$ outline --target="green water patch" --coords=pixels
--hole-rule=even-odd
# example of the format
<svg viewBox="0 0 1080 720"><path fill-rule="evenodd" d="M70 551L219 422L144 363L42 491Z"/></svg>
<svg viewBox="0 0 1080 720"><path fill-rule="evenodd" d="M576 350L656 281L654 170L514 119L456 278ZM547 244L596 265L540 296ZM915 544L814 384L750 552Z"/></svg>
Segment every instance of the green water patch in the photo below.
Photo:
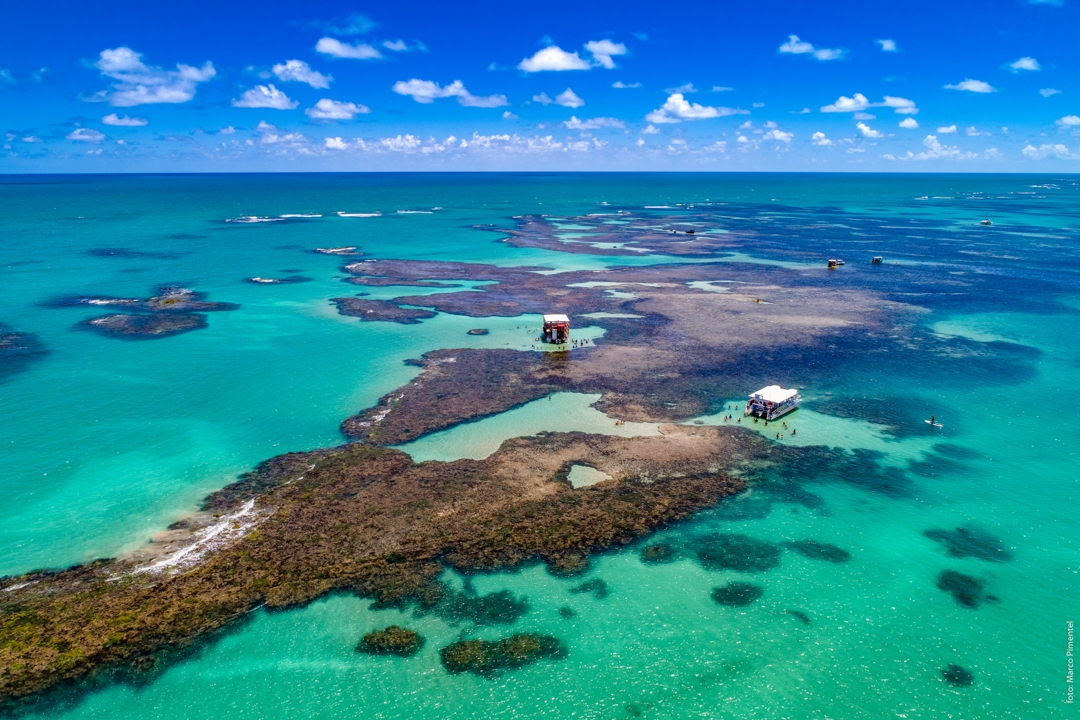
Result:
<svg viewBox="0 0 1080 720"><path fill-rule="evenodd" d="M616 425L616 421L593 407L600 398L600 394L592 394L561 392L484 419L437 432L396 447L409 454L417 463L427 460L450 461L463 458L481 459L490 455L507 439L534 435L540 432L571 432L576 431L630 437L659 434L659 423L628 423Z"/></svg>

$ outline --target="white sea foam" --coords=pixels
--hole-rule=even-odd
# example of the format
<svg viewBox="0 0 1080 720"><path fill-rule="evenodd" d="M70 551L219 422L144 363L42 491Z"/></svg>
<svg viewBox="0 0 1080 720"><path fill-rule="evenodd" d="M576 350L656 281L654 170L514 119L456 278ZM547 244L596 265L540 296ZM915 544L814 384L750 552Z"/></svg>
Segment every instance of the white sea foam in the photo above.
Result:
<svg viewBox="0 0 1080 720"><path fill-rule="evenodd" d="M248 534L268 514L265 510L255 508L255 499L250 499L236 512L222 517L215 523L195 533L192 542L184 547L156 562L136 568L134 573L155 572L187 568L197 565L208 553L222 549Z"/></svg>
<svg viewBox="0 0 1080 720"><path fill-rule="evenodd" d="M304 214L283 214L278 217L283 218L319 218L323 215L314 213L308 214Z"/></svg>
<svg viewBox="0 0 1080 720"><path fill-rule="evenodd" d="M373 213L348 213L340 211L336 213L339 217L356 218L381 217L382 213L377 212Z"/></svg>
<svg viewBox="0 0 1080 720"><path fill-rule="evenodd" d="M397 213L400 214L433 214L434 210L398 210Z"/></svg>
<svg viewBox="0 0 1080 720"><path fill-rule="evenodd" d="M277 222L283 219L279 217L275 218L259 216L241 216L243 217L231 218L227 218L224 222L231 223L239 223L243 224Z"/></svg>

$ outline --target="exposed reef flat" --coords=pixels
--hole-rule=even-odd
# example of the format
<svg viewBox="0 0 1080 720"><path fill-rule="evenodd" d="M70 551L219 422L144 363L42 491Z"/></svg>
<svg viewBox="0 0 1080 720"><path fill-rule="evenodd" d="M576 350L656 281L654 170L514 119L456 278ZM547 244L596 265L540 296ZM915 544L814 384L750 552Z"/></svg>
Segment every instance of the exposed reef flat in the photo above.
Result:
<svg viewBox="0 0 1080 720"><path fill-rule="evenodd" d="M741 244L728 234L702 234L703 230L717 229L720 223L715 213L703 214L689 212L676 216L651 213L620 211L616 217L609 215L589 215L566 218L529 215L519 218L517 227L510 229L482 227L506 235L504 242L519 247L540 248L559 252L630 256L648 253L693 257L710 256L737 248ZM568 239L558 224L571 222L575 229L573 238ZM619 224L610 224L611 219L617 219Z"/></svg>
<svg viewBox="0 0 1080 720"><path fill-rule="evenodd" d="M604 394L597 408L621 419L640 421L682 420L712 411L714 399L743 393L748 385L761 384L763 363L768 365L770 380L777 382L807 381L807 374L825 374L856 346L878 343L896 348L895 334L904 335L919 309L862 289L822 288L796 271L767 267L700 264L555 273L538 273L535 268L515 268L423 261L373 260L346 266L353 282L405 285L415 282L468 278L495 282L470 290L426 296L405 296L386 301L389 305L430 307L435 311L477 317L566 312L574 325L597 324L605 328L606 336L587 349L578 349L568 357L546 358L526 352L524 360L504 356L507 378L517 377L527 386ZM413 414L427 414L439 398L462 384L477 385L468 363L460 363L457 373L450 369L407 389ZM736 290L720 294L692 287L687 283L721 278L737 281ZM523 401L510 397L471 417L503 411ZM804 361L807 350L822 360L809 369ZM499 371L490 360L484 364L489 381ZM584 317L596 313L639 317ZM611 294L612 289L625 290L620 298ZM420 427L412 419L405 426Z"/></svg>
<svg viewBox="0 0 1080 720"><path fill-rule="evenodd" d="M239 305L225 302L211 302L205 300L205 293L197 292L187 288L176 286L159 287L155 296L148 298L121 298L105 296L76 296L61 298L49 304L55 307L69 307L86 306L121 309L130 312L167 313L178 313L228 311L239 309Z"/></svg>
<svg viewBox="0 0 1080 720"><path fill-rule="evenodd" d="M661 436L626 438L569 433L509 440L489 459L413 464L405 453L357 443L329 451L283 455L207 500L207 514L234 536L196 553L197 561L184 564L192 546L216 536L203 520L188 531L189 543L172 536L168 555L99 561L60 572L38 572L6 580L0 610L0 697L8 702L46 689L59 682L79 680L98 668L153 667L171 652L231 623L258 606L281 608L304 604L332 590L350 590L385 605L419 604L434 608L446 591L435 579L446 565L463 570L495 570L538 559L553 565L581 562L589 552L627 543L741 490L743 483L723 472L756 454L764 440L726 428L686 428L666 425ZM582 461L609 473L615 480L575 491L564 478L570 465Z"/></svg>
<svg viewBox="0 0 1080 720"><path fill-rule="evenodd" d="M419 308L406 308L387 301L377 300L369 300L351 297L340 297L331 299L336 305L339 313L346 316L357 317L366 321L386 321L404 324L416 324L422 319L435 317L437 313Z"/></svg>
<svg viewBox="0 0 1080 720"><path fill-rule="evenodd" d="M127 339L160 339L207 327L206 312L236 310L240 305L224 302L213 302L205 300L205 294L177 286L166 286L158 289L157 294L149 298L122 298L103 296L74 296L57 299L47 304L53 307L74 307L85 306L115 309L124 312L88 319L79 325L108 337Z"/></svg>
<svg viewBox="0 0 1080 720"><path fill-rule="evenodd" d="M208 323L205 315L194 313L177 314L144 315L136 314L117 314L98 317L85 321L84 326L108 337L116 337L134 339L157 339L172 336L207 327Z"/></svg>

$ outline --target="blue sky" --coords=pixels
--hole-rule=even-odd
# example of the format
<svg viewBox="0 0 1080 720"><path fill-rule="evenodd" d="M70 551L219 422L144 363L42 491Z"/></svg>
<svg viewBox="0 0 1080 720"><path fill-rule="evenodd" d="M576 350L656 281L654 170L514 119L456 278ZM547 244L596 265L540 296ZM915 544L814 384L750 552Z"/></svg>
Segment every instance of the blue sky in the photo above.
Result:
<svg viewBox="0 0 1080 720"><path fill-rule="evenodd" d="M394 4L195 2L183 4L57 2L7 4L0 46L0 172L511 170L1080 171L1079 0L982 2L650 3L627 2L463 3L400 1Z"/></svg>

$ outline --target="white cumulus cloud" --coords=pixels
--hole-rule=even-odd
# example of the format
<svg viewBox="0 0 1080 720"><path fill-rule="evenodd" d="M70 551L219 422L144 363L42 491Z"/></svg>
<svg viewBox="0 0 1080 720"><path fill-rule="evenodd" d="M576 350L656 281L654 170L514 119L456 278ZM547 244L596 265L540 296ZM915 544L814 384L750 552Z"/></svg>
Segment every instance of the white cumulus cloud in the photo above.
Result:
<svg viewBox="0 0 1080 720"><path fill-rule="evenodd" d="M371 112L367 105L342 102L325 98L319 100L314 106L304 111L311 119L328 120L350 120L357 114L366 114Z"/></svg>
<svg viewBox="0 0 1080 720"><path fill-rule="evenodd" d="M1060 144L1044 144L1036 148L1029 144L1021 151L1024 157L1030 159L1059 158L1057 159L1080 159L1080 150L1076 153L1071 153L1066 145Z"/></svg>
<svg viewBox="0 0 1080 720"><path fill-rule="evenodd" d="M552 45L534 53L532 57L523 59L518 65L518 69L528 72L553 71L586 70L590 69L591 65L587 60L581 58L576 51L572 53L567 52L556 46Z"/></svg>
<svg viewBox="0 0 1080 720"><path fill-rule="evenodd" d="M911 117L907 117L899 123L899 127L907 129L915 129L919 127L918 123L915 119Z"/></svg>
<svg viewBox="0 0 1080 720"><path fill-rule="evenodd" d="M640 132L645 135L659 134L660 130L650 124Z"/></svg>
<svg viewBox="0 0 1080 720"><path fill-rule="evenodd" d="M632 89L639 88L643 85L639 82L629 83L625 83L621 81L616 81L612 86L613 88L620 89Z"/></svg>
<svg viewBox="0 0 1080 720"><path fill-rule="evenodd" d="M968 78L958 83L944 86L947 89L952 89L960 91L965 91L977 93L991 93L997 91L991 85L983 81Z"/></svg>
<svg viewBox="0 0 1080 720"><path fill-rule="evenodd" d="M1014 72L1027 71L1038 71L1042 69L1040 65L1036 59L1029 56L1024 56L1009 64L1009 68Z"/></svg>
<svg viewBox="0 0 1080 720"><path fill-rule="evenodd" d="M555 103L565 107L576 108L583 106L586 103L579 97L568 87L564 92L555 97Z"/></svg>
<svg viewBox="0 0 1080 720"><path fill-rule="evenodd" d="M818 131L813 134L811 138L814 145L821 146L829 146L833 145L833 141L827 138L827 136L822 132Z"/></svg>
<svg viewBox="0 0 1080 720"><path fill-rule="evenodd" d="M209 60L201 68L177 63L176 71L146 65L142 59L142 54L125 47L102 50L95 65L102 75L115 81L111 89L101 91L86 99L90 101L105 102L118 107L129 107L146 104L187 102L194 97L198 84L212 79L217 73Z"/></svg>
<svg viewBox="0 0 1080 720"><path fill-rule="evenodd" d="M1073 127L1080 126L1080 116L1074 115L1067 115L1057 120L1055 123L1061 127Z"/></svg>
<svg viewBox="0 0 1080 720"><path fill-rule="evenodd" d="M393 41L389 40L382 42L383 46L388 49L395 52L404 52L408 51L408 44L403 40L399 39Z"/></svg>
<svg viewBox="0 0 1080 720"><path fill-rule="evenodd" d="M506 120L516 120L520 117L514 113L510 111L503 111L502 118Z"/></svg>
<svg viewBox="0 0 1080 720"><path fill-rule="evenodd" d="M566 128L574 130L589 130L603 128L626 128L625 123L617 118L603 117L598 117L585 120L581 120L572 115L570 120L564 122L563 124Z"/></svg>
<svg viewBox="0 0 1080 720"><path fill-rule="evenodd" d="M292 100L283 92L277 89L272 83L265 86L259 85L243 93L240 98L232 100L232 106L240 108L259 108L283 110L296 108L298 103Z"/></svg>
<svg viewBox="0 0 1080 720"><path fill-rule="evenodd" d="M542 93L533 96L532 100L545 106L550 104L554 101L544 92L540 92Z"/></svg>
<svg viewBox="0 0 1080 720"><path fill-rule="evenodd" d="M333 57L351 59L378 59L383 57L379 50L370 45L362 43L355 45L351 45L329 37L323 37L317 43L315 48L317 52Z"/></svg>
<svg viewBox="0 0 1080 720"><path fill-rule="evenodd" d="M826 61L838 59L843 56L843 50L839 49L817 48L809 42L802 41L797 35L790 35L788 41L782 44L778 50L781 53L794 54L809 54L820 61Z"/></svg>
<svg viewBox="0 0 1080 720"><path fill-rule="evenodd" d="M287 82L292 81L305 83L314 88L324 89L328 88L332 77L313 70L306 62L294 59L282 64L277 64L272 67L272 71L280 81Z"/></svg>
<svg viewBox="0 0 1080 720"><path fill-rule="evenodd" d="M833 103L820 108L821 112L829 113L850 112L860 113L869 108L883 107L892 108L896 114L916 115L920 111L914 101L905 98L892 96L885 96L881 102L870 102L866 96L860 93L856 93L851 97L842 96Z"/></svg>
<svg viewBox="0 0 1080 720"><path fill-rule="evenodd" d="M864 138L882 138L885 136L879 131L875 130L862 122L859 122L855 125Z"/></svg>
<svg viewBox="0 0 1080 720"><path fill-rule="evenodd" d="M149 124L149 120L141 117L131 117L125 114L123 117L119 117L115 112L102 117L102 123L106 125L125 127L142 127Z"/></svg>
<svg viewBox="0 0 1080 720"><path fill-rule="evenodd" d="M924 145L928 150L913 156L913 159L923 160L928 159L957 159L961 160L977 158L977 153L961 151L957 146L948 146L942 145L934 135L928 135L924 140Z"/></svg>
<svg viewBox="0 0 1080 720"><path fill-rule="evenodd" d="M738 114L750 114L746 110L721 107L704 106L700 104L688 102L681 93L674 93L669 96L664 105L646 115L646 120L651 123L677 123L683 120L697 120L728 116Z"/></svg>
<svg viewBox="0 0 1080 720"><path fill-rule="evenodd" d="M666 88L665 90L668 94L681 93L685 94L688 93L694 93L699 92L692 83L684 83L686 84L671 88Z"/></svg>
<svg viewBox="0 0 1080 720"><path fill-rule="evenodd" d="M1040 95L1045 98L1058 94L1061 94L1062 91L1052 88L1044 88L1039 90Z"/></svg>
<svg viewBox="0 0 1080 720"><path fill-rule="evenodd" d="M954 124L950 126L945 126L937 128L938 134L953 134L957 132L957 126Z"/></svg>
<svg viewBox="0 0 1080 720"><path fill-rule="evenodd" d="M104 134L94 129L84 128L78 128L66 136L66 139L85 142L96 143L102 142L105 138Z"/></svg>
<svg viewBox="0 0 1080 720"><path fill-rule="evenodd" d="M768 140L770 139L780 141L786 143L790 143L794 137L792 133L782 131L778 129L773 129L763 134L763 139Z"/></svg>
<svg viewBox="0 0 1080 720"><path fill-rule="evenodd" d="M413 78L408 81L397 81L392 88L395 93L412 97L417 103L430 104L436 99L455 97L462 106L472 107L493 108L508 105L507 99L504 95L478 96L470 94L460 80L456 80L449 85L442 87L435 82Z"/></svg>
<svg viewBox="0 0 1080 720"><path fill-rule="evenodd" d="M614 69L616 66L612 58L614 56L621 56L627 54L627 49L625 45L621 43L617 43L604 39L605 40L590 41L585 44L585 49L592 54L595 62L599 65L607 69Z"/></svg>
<svg viewBox="0 0 1080 720"><path fill-rule="evenodd" d="M325 149L340 150L344 150L348 149L348 143L340 137L326 138L324 145Z"/></svg>
<svg viewBox="0 0 1080 720"><path fill-rule="evenodd" d="M897 44L895 40L889 39L879 39L876 41L880 46L882 51L887 52L897 52L898 50Z"/></svg>

